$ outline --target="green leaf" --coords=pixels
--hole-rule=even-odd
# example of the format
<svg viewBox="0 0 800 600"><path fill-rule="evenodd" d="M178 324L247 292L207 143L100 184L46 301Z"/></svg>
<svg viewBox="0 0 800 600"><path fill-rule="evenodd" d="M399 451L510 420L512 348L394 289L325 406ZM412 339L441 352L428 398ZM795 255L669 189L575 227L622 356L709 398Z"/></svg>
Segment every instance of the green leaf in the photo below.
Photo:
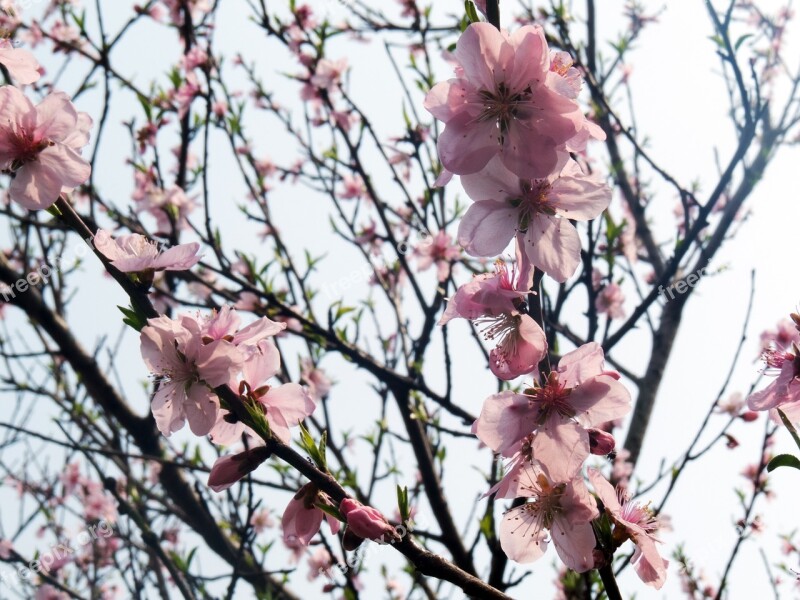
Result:
<svg viewBox="0 0 800 600"><path fill-rule="evenodd" d="M774 457L767 465L767 471L771 472L779 467L791 467L800 470L800 459L790 454L781 454Z"/></svg>
<svg viewBox="0 0 800 600"><path fill-rule="evenodd" d="M738 38L734 45L734 51L738 51L738 50L744 41L745 41L749 38L753 37L753 34L745 34Z"/></svg>
<svg viewBox="0 0 800 600"><path fill-rule="evenodd" d="M471 23L476 23L480 22L480 18L478 14L476 6L472 0L466 0L464 4L467 17Z"/></svg>

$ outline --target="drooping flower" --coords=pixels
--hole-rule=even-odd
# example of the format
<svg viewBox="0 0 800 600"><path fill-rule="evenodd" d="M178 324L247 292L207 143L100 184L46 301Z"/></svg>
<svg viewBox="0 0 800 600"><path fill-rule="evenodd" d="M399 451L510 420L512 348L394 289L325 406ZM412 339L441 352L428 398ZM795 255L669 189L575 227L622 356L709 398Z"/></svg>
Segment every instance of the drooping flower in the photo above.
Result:
<svg viewBox="0 0 800 600"><path fill-rule="evenodd" d="M616 490L598 471L590 468L588 474L591 483L604 506L605 511L615 523L614 539L620 543L630 538L637 547L631 560L640 579L645 583L657 589L661 588L666 579L666 572L669 562L660 556L656 545L658 541L654 535L658 528L658 521L648 507L631 501L622 487Z"/></svg>
<svg viewBox="0 0 800 600"><path fill-rule="evenodd" d="M521 394L505 391L491 396L485 401L480 415L473 427L473 431L481 441L493 450L507 456L519 441L534 433L531 444L532 458L544 465L552 477L562 480L569 479L577 473L590 452L590 442L588 429L623 416L630 410L630 394L618 380L619 374L603 370L604 354L598 343L591 342L582 346L562 357L556 370L551 372L542 387L537 382Z"/></svg>
<svg viewBox="0 0 800 600"><path fill-rule="evenodd" d="M590 522L599 515L598 509L580 474L568 481L553 479L542 469L535 464L525 468L520 475L520 496L528 499L525 503L506 512L500 527L500 540L502 549L511 560L520 563L534 562L543 555L549 542L552 541L561 560L570 568L578 572L588 571L594 567L593 552L596 539Z"/></svg>
<svg viewBox="0 0 800 600"><path fill-rule="evenodd" d="M502 252L515 235L524 259L562 283L574 273L580 261L581 242L577 231L570 220L587 221L595 218L607 208L611 198L611 189L597 178L585 175L577 163L562 153L556 172L543 179L521 179L505 167L498 158L494 158L482 172L461 177L465 191L474 201L459 224L458 241L472 256L494 256Z"/></svg>
<svg viewBox="0 0 800 600"><path fill-rule="evenodd" d="M490 353L490 369L497 378L508 380L536 371L539 363L547 354L547 341L542 329L525 311L525 291L518 290L522 282L510 274L504 264L498 261L495 274L484 274L476 276L471 282L461 286L451 300L438 324L443 325L452 319L460 317L475 321L478 326L482 327L485 339L497 340L497 345Z"/></svg>
<svg viewBox="0 0 800 600"><path fill-rule="evenodd" d="M0 39L0 62L8 71L12 78L22 85L27 85L35 82L40 78L39 65L34 56L28 51L23 49L15 48L10 40L6 39Z"/></svg>
<svg viewBox="0 0 800 600"><path fill-rule="evenodd" d="M446 125L438 140L440 160L447 170L462 175L480 171L498 153L505 166L522 178L545 178L554 170L567 142L582 130L585 119L576 100L560 93L550 76L550 56L543 29L537 25L523 27L512 34L499 31L489 23L472 23L458 40L453 56L458 65L455 78L438 84L429 92L425 100L425 108Z"/></svg>
<svg viewBox="0 0 800 600"><path fill-rule="evenodd" d="M338 533L341 525L339 521L316 506L317 503L333 506L328 496L319 490L314 484L308 483L301 488L289 502L282 517L283 540L288 547L293 548L300 546L307 547L320 528L323 518L327 520L330 529L333 534Z"/></svg>
<svg viewBox="0 0 800 600"><path fill-rule="evenodd" d="M101 253L107 257L116 268L123 272L162 271L179 271L189 269L198 263L201 257L196 255L201 245L195 242L175 246L160 253L157 244L138 234L122 235L115 240L107 230L99 229L94 238L94 245Z"/></svg>
<svg viewBox="0 0 800 600"><path fill-rule="evenodd" d="M64 93L58 92L51 93L35 107L16 87L4 86L0 88L0 170L13 174L14 178L9 188L11 199L30 210L46 209L55 203L61 193L84 183L89 177L91 170L89 163L80 155L80 151L88 142L92 121L86 113L78 112Z"/></svg>

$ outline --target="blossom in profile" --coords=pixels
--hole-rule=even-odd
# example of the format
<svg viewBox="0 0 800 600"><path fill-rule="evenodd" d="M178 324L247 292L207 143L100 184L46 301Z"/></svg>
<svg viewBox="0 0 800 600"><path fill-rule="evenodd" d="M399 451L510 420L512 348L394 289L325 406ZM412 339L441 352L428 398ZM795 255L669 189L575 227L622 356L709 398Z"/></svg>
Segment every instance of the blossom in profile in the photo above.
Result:
<svg viewBox="0 0 800 600"><path fill-rule="evenodd" d="M588 472L589 479L605 510L615 524L614 537L622 540L631 539L637 547L630 561L642 581L656 589L661 589L666 579L666 572L669 562L661 557L656 546L658 542L655 536L658 526L658 520L649 508L631 501L624 490L618 486L617 490L597 471L590 468Z"/></svg>
<svg viewBox="0 0 800 600"><path fill-rule="evenodd" d="M91 165L80 155L80 151L88 142L92 121L88 115L77 111L66 94L59 92L50 93L36 107L16 87L4 86L0 88L0 170L13 174L13 180L9 188L10 198L28 210L46 209L54 204L62 192L67 192L86 181L91 173Z"/></svg>
<svg viewBox="0 0 800 600"><path fill-rule="evenodd" d="M594 567L593 554L595 539L591 521L599 515L597 507L580 474L566 482L552 479L547 472L537 465L531 465L524 468L520 474L519 492L521 497L527 499L525 503L506 512L500 527L500 541L502 549L511 560L520 563L532 563L543 556L551 540L560 558L567 567L578 572L586 572Z"/></svg>
<svg viewBox="0 0 800 600"><path fill-rule="evenodd" d="M349 498L345 498L340 502L339 510L346 521L350 532L363 539L386 541L399 538L395 529L387 520L380 511L370 506L364 505L356 500Z"/></svg>
<svg viewBox="0 0 800 600"><path fill-rule="evenodd" d="M315 535L319 532L323 519L327 520L331 533L336 534L340 528L340 522L329 514L318 508L317 504L333 505L327 495L319 491L314 484L308 483L302 487L289 502L284 512L281 522L284 542L289 548L307 547Z"/></svg>
<svg viewBox="0 0 800 600"><path fill-rule="evenodd" d="M22 85L27 85L36 82L40 77L40 67L34 56L28 51L23 49L15 48L10 40L6 39L0 39L0 64L6 68L13 79L18 83Z"/></svg>
<svg viewBox="0 0 800 600"><path fill-rule="evenodd" d="M120 236L114 239L107 230L99 229L94 238L94 246L105 256L110 260L112 265L123 272L164 271L179 271L189 269L198 263L201 257L196 255L200 247L198 243L181 244L160 252L156 243L139 234L132 234Z"/></svg>
<svg viewBox="0 0 800 600"><path fill-rule="evenodd" d="M541 327L525 311L525 298L527 294L523 287L530 283L510 272L500 260L496 264L496 274L480 274L467 284L460 286L451 300L438 324L443 325L453 318L465 318L473 321L481 328L486 339L496 341L496 347L490 351L490 369L497 378L508 380L537 371L539 363L547 353L546 337Z"/></svg>
<svg viewBox="0 0 800 600"><path fill-rule="evenodd" d="M438 140L439 155L444 169L462 175L479 172L497 154L506 168L521 177L531 179L548 177L557 166L560 152L566 151L566 143L583 130L585 119L576 100L559 92L558 79L550 76L550 54L543 29L537 25L524 26L512 34L499 31L489 23L472 23L462 34L453 53L457 65L455 78L435 85L425 98L425 108L446 125Z"/></svg>
<svg viewBox="0 0 800 600"><path fill-rule="evenodd" d="M766 388L750 395L747 401L748 408L753 411L760 411L780 409L792 423L800 423L800 350L795 344L792 352L788 352L773 350L768 350L763 353L763 358L766 364L766 374L777 377ZM777 421L777 412L772 412L773 419Z"/></svg>
<svg viewBox="0 0 800 600"><path fill-rule="evenodd" d="M265 446L258 446L240 453L221 457L216 460L209 474L208 484L211 489L216 492L224 491L253 471L269 457L269 452Z"/></svg>
<svg viewBox="0 0 800 600"><path fill-rule="evenodd" d="M475 174L461 176L462 185L474 203L470 206L459 225L458 240L468 253L474 256L490 257L502 253L510 241L516 236L523 260L540 269L561 283L573 275L581 259L581 243L577 230L570 220L587 221L596 218L607 208L611 199L611 189L598 178L584 174L579 165L565 154L561 154L559 166L554 173L543 179L521 179L504 166L500 159L494 158L485 169Z"/></svg>

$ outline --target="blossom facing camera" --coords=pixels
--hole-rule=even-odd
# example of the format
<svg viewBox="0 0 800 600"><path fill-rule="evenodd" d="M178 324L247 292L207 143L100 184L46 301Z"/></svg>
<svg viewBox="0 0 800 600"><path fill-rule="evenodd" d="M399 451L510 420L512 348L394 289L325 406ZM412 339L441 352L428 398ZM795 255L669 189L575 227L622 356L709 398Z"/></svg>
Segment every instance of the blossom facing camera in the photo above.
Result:
<svg viewBox="0 0 800 600"><path fill-rule="evenodd" d="M9 188L9 193L12 200L29 210L47 209L54 204L62 192L68 192L88 179L91 172L91 165L80 155L80 150L87 145L92 121L88 114L77 111L66 94L59 92L49 94L36 107L17 89L11 86L2 86L0 90L0 170L12 174L13 180Z"/></svg>
<svg viewBox="0 0 800 600"><path fill-rule="evenodd" d="M461 35L453 55L458 65L455 78L435 85L425 98L424 107L436 118L445 123L445 128L439 137L438 148L442 165L450 172L461 175L479 172L498 154L506 168L523 178L545 178L553 172L567 143L583 131L585 118L575 99L561 93L560 78L550 76L550 54L543 29L537 25L524 26L512 34L499 31L489 23L472 23Z"/></svg>

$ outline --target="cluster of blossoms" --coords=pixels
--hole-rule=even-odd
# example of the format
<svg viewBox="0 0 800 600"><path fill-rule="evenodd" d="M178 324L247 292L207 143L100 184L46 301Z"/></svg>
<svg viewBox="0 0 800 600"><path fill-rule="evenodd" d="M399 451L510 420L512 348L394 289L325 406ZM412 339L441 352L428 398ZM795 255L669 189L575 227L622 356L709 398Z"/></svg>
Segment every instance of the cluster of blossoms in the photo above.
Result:
<svg viewBox="0 0 800 600"><path fill-rule="evenodd" d="M592 521L602 515L584 480L583 465L591 454L604 455L614 451L615 442L608 429L630 411L630 396L616 372L605 370L603 349L592 341L561 357L557 369L544 373L538 367L548 355L547 339L541 325L530 316L527 302L536 269L562 284L574 274L581 261L581 241L573 222L596 219L609 205L612 190L600 179L585 172L569 154L583 151L589 138L604 139L604 133L585 118L577 101L582 79L567 53L549 51L541 26L526 26L509 35L487 23L473 23L461 36L454 52L455 78L435 86L426 97L425 107L446 125L437 143L443 171L438 184L445 184L454 173L460 175L463 187L473 202L459 224L458 242L473 257L493 257L501 254L514 239L518 266L512 272L499 260L494 274L482 274L460 287L450 300L440 324L459 317L475 321L488 339L496 342L488 364L493 374L504 381L532 374L533 384L519 393L509 390L487 398L472 431L485 445L508 460L506 474L486 495L526 501L506 513L500 528L501 547L512 560L524 563L539 559L551 539L563 563L579 572L601 567L608 557L596 551L597 543ZM637 547L633 562L642 580L660 589L665 579L667 562L659 556L656 546L656 521L649 509L628 502L623 489L617 491L596 471L590 470L589 477L613 530L613 549L630 539Z"/></svg>

